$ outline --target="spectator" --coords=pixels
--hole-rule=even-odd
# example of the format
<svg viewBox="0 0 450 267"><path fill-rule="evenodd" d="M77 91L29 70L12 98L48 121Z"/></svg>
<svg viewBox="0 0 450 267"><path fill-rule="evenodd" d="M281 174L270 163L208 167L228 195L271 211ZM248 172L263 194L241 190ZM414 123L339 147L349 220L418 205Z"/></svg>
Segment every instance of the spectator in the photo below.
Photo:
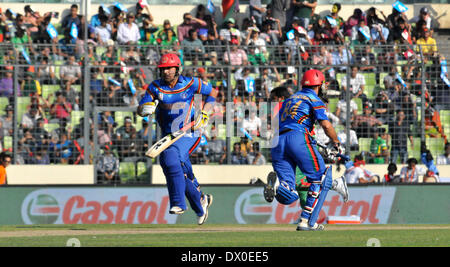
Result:
<svg viewBox="0 0 450 267"><path fill-rule="evenodd" d="M216 35L214 31L209 30L207 34L207 39L204 41L202 41L206 52L207 56L210 56L212 52L216 52L216 56L218 51L221 55L223 52L224 48L220 46L223 46L222 42L218 39L217 40Z"/></svg>
<svg viewBox="0 0 450 267"><path fill-rule="evenodd" d="M0 80L0 97L12 97L14 94L14 87L13 70L8 68L7 70L3 72L4 74L4 78L3 76ZM18 89L20 88L18 83L17 81L15 82Z"/></svg>
<svg viewBox="0 0 450 267"><path fill-rule="evenodd" d="M332 65L337 67L334 69L338 72L343 73L341 72L346 72L346 66L343 65L346 65L351 64L353 61L353 56L350 50L346 49L346 45L339 45L337 49L338 50L333 51L332 54L332 61L333 61ZM338 65L342 65L343 66L337 66Z"/></svg>
<svg viewBox="0 0 450 267"><path fill-rule="evenodd" d="M237 40L237 44L240 44L241 40L241 32L236 28L235 27L235 21L233 18L229 18L225 23L225 28L221 29L219 32L220 40L228 42L232 41L232 39L236 39Z"/></svg>
<svg viewBox="0 0 450 267"><path fill-rule="evenodd" d="M27 70L25 73L25 78L26 79L22 80L21 87L21 91L24 96L28 96L37 94L38 92L38 86L40 89L40 84L35 78L35 73L31 71Z"/></svg>
<svg viewBox="0 0 450 267"><path fill-rule="evenodd" d="M358 97L362 99L362 103L367 101L367 97L364 93L365 86L366 84L365 77L360 73L359 72L359 67L355 65L351 67L351 74L349 83L347 80L347 75L344 75L340 83L342 93L347 93L347 91L352 94L352 98L359 98ZM349 90L347 90L348 83L350 86Z"/></svg>
<svg viewBox="0 0 450 267"><path fill-rule="evenodd" d="M395 173L397 172L397 165L394 163L390 163L387 168L388 172L384 177L385 182L390 183L396 183L400 182L400 175L396 175Z"/></svg>
<svg viewBox="0 0 450 267"><path fill-rule="evenodd" d="M117 145L120 160L129 160L137 156L138 149L136 145L137 133L135 127L132 126L132 121L131 117L127 116L124 119L124 125L120 127L116 130L116 136L115 145Z"/></svg>
<svg viewBox="0 0 450 267"><path fill-rule="evenodd" d="M366 20L365 16L363 14L362 10L358 8L356 8L353 13L347 20L344 25L344 35L347 36L351 37L352 35L353 29L354 27L359 25L361 20Z"/></svg>
<svg viewBox="0 0 450 267"><path fill-rule="evenodd" d="M416 51L420 51L420 48L424 57L425 62L429 61L438 56L437 44L435 39L431 37L431 32L429 29L425 28L422 34L422 38L418 39L417 41L417 45L419 46Z"/></svg>
<svg viewBox="0 0 450 267"><path fill-rule="evenodd" d="M107 16L100 16L100 23L99 25L95 27L95 33L98 44L102 46L106 46L107 45L109 40L112 40L113 27L113 23L109 20Z"/></svg>
<svg viewBox="0 0 450 267"><path fill-rule="evenodd" d="M342 124L346 125L347 117L347 103L345 95L341 93L339 99L336 109L335 115L339 118ZM357 116L358 108L357 104L356 103L352 98L350 101L350 116L349 121L351 122Z"/></svg>
<svg viewBox="0 0 450 267"><path fill-rule="evenodd" d="M373 128L374 127L381 126L382 122L377 119L376 118L372 113L373 113L372 105L369 101L363 105L363 113L364 114L355 116L353 122L352 120L352 125L356 132L359 138L360 137L366 138L370 137L370 133L369 133Z"/></svg>
<svg viewBox="0 0 450 267"><path fill-rule="evenodd" d="M97 180L99 184L115 183L113 184L119 183L119 168L120 164L119 159L114 156L109 145L105 145L103 148L103 154L98 157L97 164Z"/></svg>
<svg viewBox="0 0 450 267"><path fill-rule="evenodd" d="M349 145L350 151L358 151L359 149L358 137L354 129L349 129ZM346 130L345 128L337 132L340 142L345 148L347 144L347 135ZM328 138L327 143L329 142L329 138L327 137Z"/></svg>
<svg viewBox="0 0 450 267"><path fill-rule="evenodd" d="M345 20L341 17L340 17L338 13L340 12L341 8L341 4L339 3L334 3L332 7L330 17L334 19L336 21L336 25L338 29L340 29L344 26Z"/></svg>
<svg viewBox="0 0 450 267"><path fill-rule="evenodd" d="M286 24L287 20L286 18L287 12L290 6L290 0L272 0L268 6L267 5L267 10L273 18L278 19L280 24L284 28Z"/></svg>
<svg viewBox="0 0 450 267"><path fill-rule="evenodd" d="M66 65L61 66L60 69L59 73L62 85L69 86L73 84L80 84L80 80L82 75L81 72L81 68L76 62L75 56L72 55L68 57L68 59Z"/></svg>
<svg viewBox="0 0 450 267"><path fill-rule="evenodd" d="M356 63L360 64L361 65L360 70L362 72L372 72L376 74L378 74L376 64L377 66L376 58L375 54L372 52L372 48L370 45L366 45L363 50L364 51L358 51L358 52L355 57L356 59ZM369 86L375 86L375 84L373 84Z"/></svg>
<svg viewBox="0 0 450 267"><path fill-rule="evenodd" d="M205 53L205 49L201 40L198 39L198 35L196 30L192 28L191 28L188 33L188 38L183 39L181 43L183 47L185 53L184 54L186 60L191 60L191 61L195 59L198 60L203 60L203 56Z"/></svg>
<svg viewBox="0 0 450 267"><path fill-rule="evenodd" d="M4 152L0 153L0 186L5 185L9 184L8 183L6 168L11 164L11 159L12 159L10 155Z"/></svg>
<svg viewBox="0 0 450 267"><path fill-rule="evenodd" d="M262 6L261 0L251 0L249 1L250 17L255 20L258 27L261 27L264 14L265 14L266 10L267 9Z"/></svg>
<svg viewBox="0 0 450 267"><path fill-rule="evenodd" d="M121 85L116 84L116 83L111 80L108 80L106 89L105 87L99 95L98 104L101 106L111 106L116 107L120 106L124 103L123 102L121 98ZM117 79L115 77L113 80Z"/></svg>
<svg viewBox="0 0 450 267"><path fill-rule="evenodd" d="M13 125L14 109L12 105L7 105L4 110L6 113L6 114L1 116L1 120L2 122L3 128L5 131L5 135L12 136L13 134Z"/></svg>
<svg viewBox="0 0 450 267"><path fill-rule="evenodd" d="M238 47L238 40L236 39L232 39L230 43L231 43L230 52L226 52L224 55L224 62L231 65L238 66L243 66L248 64L246 52L242 49Z"/></svg>
<svg viewBox="0 0 450 267"><path fill-rule="evenodd" d="M354 162L347 162L346 167L347 168L344 174L344 176L348 184L358 184L356 183L363 184L372 183L376 182L379 177L375 174L361 167L365 165L365 162L362 155L355 155Z"/></svg>
<svg viewBox="0 0 450 267"><path fill-rule="evenodd" d="M259 144L258 142L254 142L251 147L250 151L247 154L247 160L248 164L255 165L262 165L266 164L266 160L265 156L261 153Z"/></svg>
<svg viewBox="0 0 450 267"><path fill-rule="evenodd" d="M221 139L216 136L218 135L212 134L211 138L208 142L209 153L208 156L210 160L210 162L216 162L220 164L224 164L226 161L226 143L224 139ZM211 131L213 132L213 128Z"/></svg>
<svg viewBox="0 0 450 267"><path fill-rule="evenodd" d="M306 51L301 51L304 44L305 45L311 45L313 44L311 39L309 38L307 34L300 34L300 32L296 31L294 31L294 39L284 41L285 50L285 54L287 54L286 64L293 65L295 64L299 61L298 56L298 52L304 53ZM293 25L300 23L294 20ZM303 60L306 58L302 58Z"/></svg>
<svg viewBox="0 0 450 267"><path fill-rule="evenodd" d="M260 33L259 29L256 27L252 27L251 30L250 34L247 37L245 41L245 45L250 46L254 46L255 48L255 54L261 54L263 57L266 52L267 52L266 45L266 41L262 38L261 38L259 33Z"/></svg>
<svg viewBox="0 0 450 267"><path fill-rule="evenodd" d="M272 45L279 45L283 33L281 29L281 25L279 19L273 18L269 19L271 20L275 20L275 21L277 25L277 29L273 28L272 23L265 21L263 22L260 37L265 40L267 44Z"/></svg>
<svg viewBox="0 0 450 267"><path fill-rule="evenodd" d="M256 116L256 111L253 110L249 112L246 109L245 116L243 122L243 129L249 133L250 135L255 137L260 135L261 128L262 124L262 122L260 118Z"/></svg>
<svg viewBox="0 0 450 267"><path fill-rule="evenodd" d="M94 28L95 28L101 25L102 17L104 17L104 19L109 20L111 16L111 15L108 9L109 15L104 9L105 5L100 5L98 8L98 14L96 14L91 17L91 21L90 26Z"/></svg>
<svg viewBox="0 0 450 267"><path fill-rule="evenodd" d="M71 140L69 140L69 133L65 131L62 131L60 135L59 141L56 143L51 143L50 145L50 149L53 149L54 157L54 159L56 163L67 164L71 163L70 160L72 159L73 149L73 144Z"/></svg>
<svg viewBox="0 0 450 267"><path fill-rule="evenodd" d="M377 119L384 124L386 124L393 118L394 112L393 114L394 109L393 104L389 98L386 90L381 90L377 95L374 101L374 110L376 119Z"/></svg>
<svg viewBox="0 0 450 267"><path fill-rule="evenodd" d="M391 163L397 163L398 156L401 155L400 161L402 164L406 164L408 154L407 147L407 140L409 139L411 143L411 149L414 149L414 145L413 138L410 128L409 124L405 120L405 113L401 109L397 111L396 119L388 124L389 126L388 131L391 136L391 146L392 144L391 153Z"/></svg>
<svg viewBox="0 0 450 267"><path fill-rule="evenodd" d="M247 164L247 160L246 158L241 151L241 146L239 142L235 142L233 145L233 150L231 154L231 164Z"/></svg>
<svg viewBox="0 0 450 267"><path fill-rule="evenodd" d="M53 85L57 84L57 81L55 73L55 66L49 64L49 58L47 57L43 57L40 62L40 63L39 67L38 65L37 78L41 84L53 84Z"/></svg>
<svg viewBox="0 0 450 267"><path fill-rule="evenodd" d="M44 146L40 146L39 148L38 146L36 153L34 153L34 157L31 160L30 164L41 165L46 165L50 164L50 160L49 156L47 152L47 148Z"/></svg>
<svg viewBox="0 0 450 267"><path fill-rule="evenodd" d="M161 53L165 53L169 50L171 50L174 45L178 42L177 36L171 25L170 21L168 20L164 20L163 24L163 28L157 35L157 41L161 46Z"/></svg>
<svg viewBox="0 0 450 267"><path fill-rule="evenodd" d="M74 22L79 32L82 30L81 19L82 15L79 15L78 12L78 5L74 4L70 6L70 14L64 17L61 22L61 26L63 30L63 32L70 32L72 25Z"/></svg>
<svg viewBox="0 0 450 267"><path fill-rule="evenodd" d="M410 20L410 23L414 23L418 26L415 26L419 29L421 29L421 25L426 25L424 26L432 32L433 32L436 27L436 22L431 16L428 8L426 7L422 7L420 10L420 11L419 15Z"/></svg>
<svg viewBox="0 0 450 267"><path fill-rule="evenodd" d="M415 158L409 158L407 161L407 166L403 167L400 172L400 181L403 183L417 183L419 182L418 177L426 174L426 169L420 166L417 166L418 162Z"/></svg>
<svg viewBox="0 0 450 267"><path fill-rule="evenodd" d="M28 154L29 158L27 158L26 163L29 163L29 161L38 144L38 140L36 140L33 136L31 132L31 128L26 128L24 129L23 130L23 135L18 142L19 143L20 143L24 151Z"/></svg>
<svg viewBox="0 0 450 267"><path fill-rule="evenodd" d="M138 27L135 22L134 24L135 18L135 16L133 12L129 12L126 17L126 21L125 23L121 23L118 27L117 34L117 42L122 45L126 45L135 44L141 39L140 32Z"/></svg>
<svg viewBox="0 0 450 267"><path fill-rule="evenodd" d="M70 103L66 100L66 96L65 94L61 92L57 92L56 95L56 101L53 105L52 103L50 114L53 118L58 119L66 119L71 116L70 115L72 110L72 104Z"/></svg>
<svg viewBox="0 0 450 267"><path fill-rule="evenodd" d="M117 60L117 52L114 45L114 41L112 40L108 40L106 44L106 46L107 50L101 55L101 65L110 66L112 66L116 64ZM116 68L106 67L105 70L105 72L110 73L116 71L114 70L118 70Z"/></svg>
<svg viewBox="0 0 450 267"><path fill-rule="evenodd" d="M393 42L401 44L408 44L408 38L404 38L409 36L411 36L411 28L410 26L403 17L399 17L396 21L395 26L391 28L389 28L390 33L389 38L389 42ZM388 18L388 24L389 22L389 16Z"/></svg>
<svg viewBox="0 0 450 267"><path fill-rule="evenodd" d="M39 106L37 105L32 105L29 110L28 112L23 114L21 122L22 128L26 129L30 129L34 128L37 123L37 120L42 117L39 111Z"/></svg>
<svg viewBox="0 0 450 267"><path fill-rule="evenodd" d="M121 57L120 59L127 65L131 65L131 66L135 65L139 65L141 61L139 52L136 49L136 44L130 44L126 46L127 47L122 49ZM128 72L128 69L125 71Z"/></svg>
<svg viewBox="0 0 450 267"><path fill-rule="evenodd" d="M276 67L271 68L267 67L266 67L262 69L261 79L260 77L261 82L262 90L265 94L265 96L268 100L270 98L270 94L272 90L273 90L275 86L274 85L275 83L279 83L281 82L281 78Z"/></svg>
<svg viewBox="0 0 450 267"><path fill-rule="evenodd" d="M139 4L141 3L136 3L135 10L136 8L135 22L140 30L140 34L142 38L145 35L146 31L145 32L146 27L144 26L148 25L148 26L153 29L149 31L152 33L158 30L156 26L153 23L154 20L152 15L149 9L149 6L147 5L143 7ZM143 12L144 8L147 12L147 14Z"/></svg>
<svg viewBox="0 0 450 267"><path fill-rule="evenodd" d="M445 146L444 150L444 154L440 155L438 155L436 160L436 164L441 165L445 165L450 164L450 143L446 143Z"/></svg>
<svg viewBox="0 0 450 267"><path fill-rule="evenodd" d="M425 133L426 137L437 138L442 138L444 139L444 143L447 143L447 138L444 132L440 117L439 112L430 105L432 104L427 104L427 106L425 110Z"/></svg>
<svg viewBox="0 0 450 267"><path fill-rule="evenodd" d="M371 35L370 28L366 25L366 21L362 19L359 21L357 25L353 26L351 36L351 43L355 45L368 44L371 40Z"/></svg>
<svg viewBox="0 0 450 267"><path fill-rule="evenodd" d="M332 55L328 50L329 49L325 46L321 46L320 48L320 52L316 54L313 55L313 64L315 65L319 65L317 68L325 74L332 75L330 76L334 77L334 70L332 66L333 62Z"/></svg>
<svg viewBox="0 0 450 267"><path fill-rule="evenodd" d="M193 28L196 32L199 28L207 26L206 25L208 24L206 22L198 18L193 17L190 13L184 13L183 18L183 23L178 26L177 28L178 38L181 43L184 39L189 37L189 30Z"/></svg>
<svg viewBox="0 0 450 267"><path fill-rule="evenodd" d="M310 19L314 9L316 8L317 4L317 0L307 0L303 1L299 0L292 0L292 5L296 7L294 15L296 17L300 20L300 24L303 28L307 29L310 23Z"/></svg>
<svg viewBox="0 0 450 267"><path fill-rule="evenodd" d="M369 155L369 163L382 164L383 164L388 162L389 152L385 137L383 138L386 134L386 129L382 128L375 128L375 130L373 130L373 137L371 141Z"/></svg>

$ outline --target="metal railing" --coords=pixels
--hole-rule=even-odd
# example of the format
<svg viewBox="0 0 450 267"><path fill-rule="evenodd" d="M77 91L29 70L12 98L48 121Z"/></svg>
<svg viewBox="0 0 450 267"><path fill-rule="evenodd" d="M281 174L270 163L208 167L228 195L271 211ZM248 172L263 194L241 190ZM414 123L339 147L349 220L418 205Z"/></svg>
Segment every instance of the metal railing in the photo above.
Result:
<svg viewBox="0 0 450 267"><path fill-rule="evenodd" d="M148 168L152 162L143 156L146 148L160 138L161 134L153 118L143 120L134 112L150 81L160 78L155 64L163 52L172 51L180 55L183 75L201 77L220 91L206 138L191 156L193 164L246 164L270 162L270 141L271 114L270 91L277 86L284 86L293 92L298 91L303 72L310 68L322 69L329 83L327 94L330 117L348 152L353 156L361 154L371 163L403 162L412 156L420 161L422 142L436 159L444 153L446 139L450 130L450 107L445 60L439 53L429 55L427 46L375 45L331 45L311 46L285 43L277 46L201 46L198 50L177 45L83 46L63 44L45 45L33 44L29 46L20 44L1 45L0 113L3 133L0 137L3 150L11 150L16 164L97 164L106 149L120 161L119 172L125 176L115 179L148 183ZM316 127L317 138L326 143L326 139L320 129ZM253 110L259 118L260 126L251 116ZM439 52L448 52L448 47L439 47Z"/></svg>

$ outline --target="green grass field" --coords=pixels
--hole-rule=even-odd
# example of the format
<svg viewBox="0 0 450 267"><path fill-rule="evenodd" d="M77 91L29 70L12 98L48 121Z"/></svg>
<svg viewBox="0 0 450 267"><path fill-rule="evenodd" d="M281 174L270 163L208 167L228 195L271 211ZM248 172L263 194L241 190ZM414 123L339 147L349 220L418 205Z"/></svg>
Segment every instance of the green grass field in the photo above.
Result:
<svg viewBox="0 0 450 267"><path fill-rule="evenodd" d="M62 247L72 244L78 244L83 247L112 246L121 246L125 247L134 246L151 246L162 247L175 246L198 247L233 247L314 246L343 246L362 247L367 246L368 240L375 240L381 247L394 246L450 246L450 225L327 225L325 231L319 232L299 232L295 230L296 225L222 225L218 224L201 226L184 224L182 225L43 225L21 226L0 226L0 246L14 247L29 246L43 246Z"/></svg>

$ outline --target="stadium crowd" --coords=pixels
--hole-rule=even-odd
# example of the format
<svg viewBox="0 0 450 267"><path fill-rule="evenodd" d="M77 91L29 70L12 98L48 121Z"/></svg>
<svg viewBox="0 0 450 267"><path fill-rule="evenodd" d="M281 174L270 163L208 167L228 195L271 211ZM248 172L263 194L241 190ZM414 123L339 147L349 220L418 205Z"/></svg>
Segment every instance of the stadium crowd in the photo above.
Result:
<svg viewBox="0 0 450 267"><path fill-rule="evenodd" d="M7 9L0 14L0 95L1 101L0 138L3 151L11 150L14 109L14 87L19 88L19 115L18 148L15 159L15 164L83 164L85 145L93 146L94 116L98 116L97 142L103 152L97 163L100 176L107 180L118 179L119 163L143 161L150 133L156 142L156 132L152 122L140 118L131 112L105 112L84 116L84 90L88 89L90 107L136 107L148 83L159 76L155 67L161 54L171 52L178 54L183 63L183 75L201 77L219 89L219 96L212 117L226 118L226 101L248 105L249 109L245 112L235 111L235 124L242 121L244 137L232 137L231 159L227 159L227 148L224 136L217 136L207 132L200 146L192 155L192 164L264 164L270 161L270 154L260 148L260 142L269 138L261 128L265 123L270 127L270 112L261 117L257 110L266 110L265 101L269 101L273 89L282 85L292 93L297 90L299 69L313 67L323 71L328 81L328 113L343 143L349 142L352 154L361 157L368 163L405 163L410 161L409 145L416 161L420 159L420 127L417 122L421 118L417 101L425 91L425 132L427 139L435 139L439 149L429 148L439 164L450 163L446 136L444 130L450 126L441 124L439 108L449 107L448 85L438 76L445 58L440 54L433 36L436 26L427 8L422 8L418 17L410 18L393 8L391 14L386 14L374 7L367 10L355 8L352 15L345 19L340 16L341 6L338 2L323 16L315 12L317 0L293 1L272 0L266 7L259 1L250 1L250 14L239 23L229 15L222 25L218 25L212 13L203 5L198 5L194 13L184 13L182 24L174 25L168 20L164 20L163 25L155 25L150 6L138 4L130 12L118 4L112 7L100 6L97 14L88 19L81 15L77 5L71 5L69 15L59 18L59 13L51 12L43 14L27 5L21 10ZM84 144L84 118L90 121L90 144ZM324 143L328 142L319 126L316 130L317 139ZM89 88L85 88L85 63L89 64ZM421 73L425 73L425 90L423 91ZM13 64L22 64L15 72ZM232 99L228 99L227 90L231 90ZM350 125L348 139L345 126ZM433 153L442 150L441 156ZM426 69L422 70L422 60Z"/></svg>

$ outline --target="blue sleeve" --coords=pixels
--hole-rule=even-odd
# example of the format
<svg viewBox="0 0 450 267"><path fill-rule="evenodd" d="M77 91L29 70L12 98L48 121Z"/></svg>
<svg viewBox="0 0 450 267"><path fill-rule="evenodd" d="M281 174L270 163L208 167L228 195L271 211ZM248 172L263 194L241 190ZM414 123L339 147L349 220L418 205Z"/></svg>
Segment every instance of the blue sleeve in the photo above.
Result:
<svg viewBox="0 0 450 267"><path fill-rule="evenodd" d="M318 100L319 101L313 101L312 104L313 109L315 118L319 121L325 120L329 120L327 115L326 114L326 107L324 103L322 101Z"/></svg>
<svg viewBox="0 0 450 267"><path fill-rule="evenodd" d="M210 96L211 93L213 88L211 84L205 81L203 81L199 78L193 78L196 79L196 83L197 87L198 88L196 92L197 94L201 94L207 96L205 103L213 102L215 101L215 97Z"/></svg>
<svg viewBox="0 0 450 267"><path fill-rule="evenodd" d="M154 92L151 91L154 90L154 86L151 84L150 83L147 87L146 93L145 94L142 98L139 103L139 105L141 105L145 103L151 102L155 99L156 99Z"/></svg>

